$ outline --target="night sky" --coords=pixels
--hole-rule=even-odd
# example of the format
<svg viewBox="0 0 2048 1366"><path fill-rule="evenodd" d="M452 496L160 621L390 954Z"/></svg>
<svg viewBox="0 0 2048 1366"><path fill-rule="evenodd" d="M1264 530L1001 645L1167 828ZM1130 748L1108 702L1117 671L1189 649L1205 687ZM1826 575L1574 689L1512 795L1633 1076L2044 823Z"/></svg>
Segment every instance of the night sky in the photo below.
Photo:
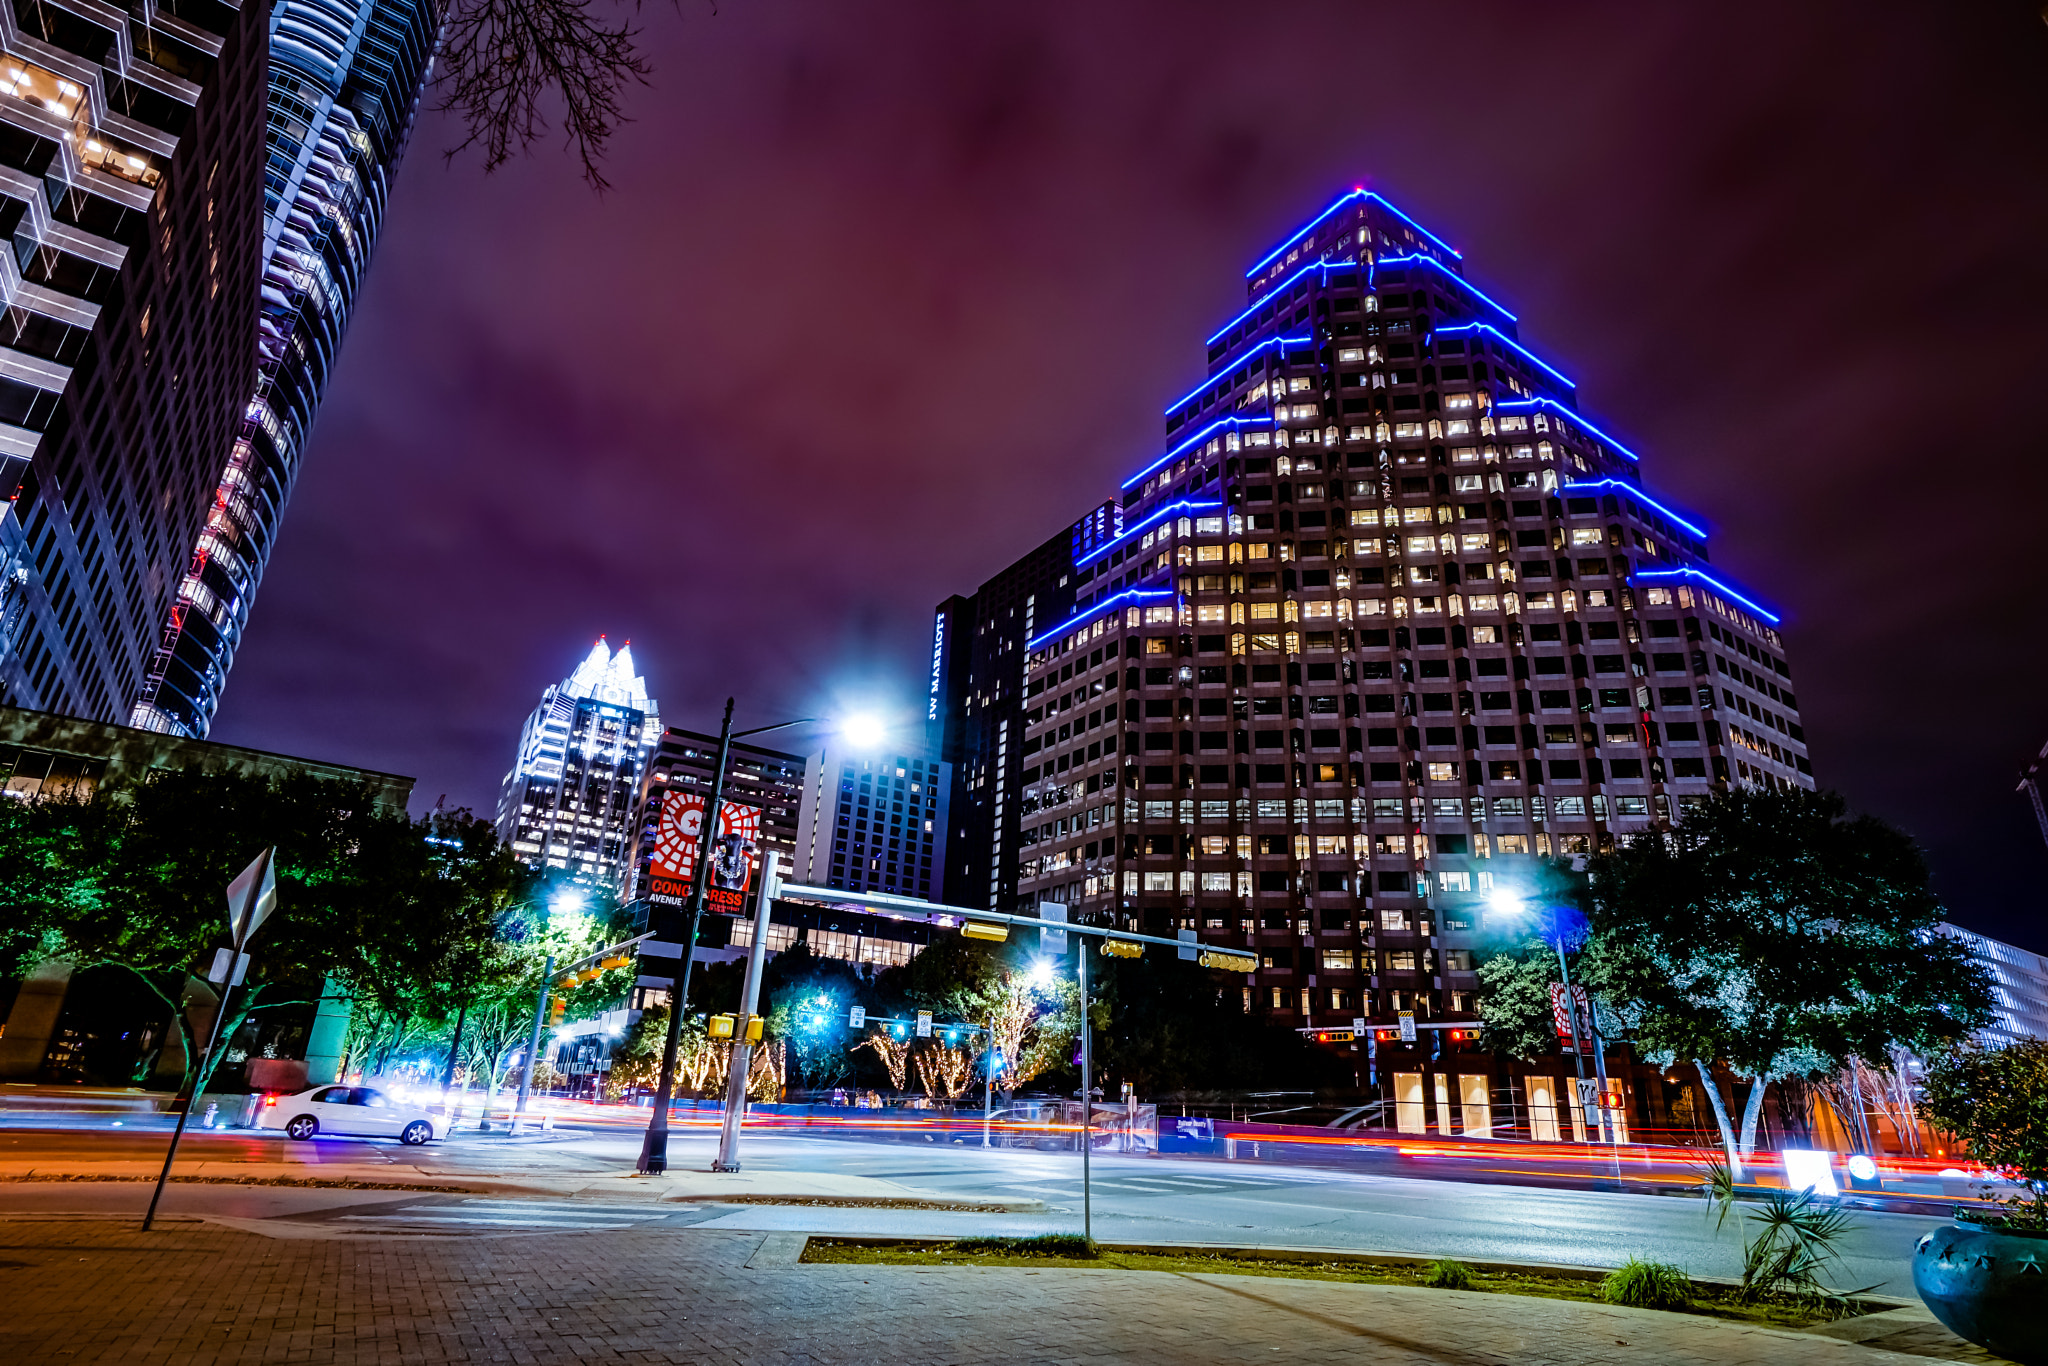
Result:
<svg viewBox="0 0 2048 1366"><path fill-rule="evenodd" d="M552 143L492 176L440 154L456 137L442 118L423 122L212 738L417 776L416 813L440 798L490 814L523 717L601 633L631 642L666 722L707 729L730 692L744 726L884 699L921 718L931 611L1065 526L1162 447L1161 409L1204 375L1203 337L1243 306L1242 272L1345 188L1364 181L1463 251L1471 279L1522 317L1521 339L1578 382L1583 411L1642 453L1646 487L1707 521L1718 569L1780 609L1817 778L1923 842L1955 920L2048 951L2048 859L2015 775L2048 734L2047 484L2039 422L2048 302L2048 31L2030 5L989 5L687 0L642 11L655 84L634 94L600 199Z"/></svg>

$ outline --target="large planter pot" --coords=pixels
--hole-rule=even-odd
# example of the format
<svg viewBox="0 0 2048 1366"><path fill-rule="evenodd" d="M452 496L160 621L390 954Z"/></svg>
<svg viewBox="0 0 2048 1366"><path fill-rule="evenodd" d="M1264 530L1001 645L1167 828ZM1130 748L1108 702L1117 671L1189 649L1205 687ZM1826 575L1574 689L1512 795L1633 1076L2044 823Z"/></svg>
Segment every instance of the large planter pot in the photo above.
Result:
<svg viewBox="0 0 2048 1366"><path fill-rule="evenodd" d="M1916 1291L1937 1319L1959 1336L2024 1366L2048 1366L2048 1232L2023 1232L1996 1229L1961 1220L1923 1236L1914 1247L1913 1278Z"/></svg>

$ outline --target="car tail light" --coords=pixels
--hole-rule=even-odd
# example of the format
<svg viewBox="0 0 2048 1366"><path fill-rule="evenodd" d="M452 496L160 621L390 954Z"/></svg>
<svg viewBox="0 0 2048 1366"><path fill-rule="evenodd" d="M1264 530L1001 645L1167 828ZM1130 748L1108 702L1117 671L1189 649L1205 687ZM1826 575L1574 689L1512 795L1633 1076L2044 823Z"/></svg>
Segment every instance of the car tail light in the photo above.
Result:
<svg viewBox="0 0 2048 1366"><path fill-rule="evenodd" d="M275 1093L267 1093L263 1096L262 1103L263 1108L273 1108L276 1104L277 1098Z"/></svg>

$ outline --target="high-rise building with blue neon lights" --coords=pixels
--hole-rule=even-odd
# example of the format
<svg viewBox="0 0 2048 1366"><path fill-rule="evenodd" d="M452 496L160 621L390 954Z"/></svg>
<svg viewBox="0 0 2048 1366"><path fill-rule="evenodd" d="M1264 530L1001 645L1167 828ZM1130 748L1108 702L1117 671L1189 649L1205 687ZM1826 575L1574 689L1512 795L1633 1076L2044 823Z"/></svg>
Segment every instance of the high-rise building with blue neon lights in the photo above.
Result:
<svg viewBox="0 0 2048 1366"><path fill-rule="evenodd" d="M1240 946L1260 964L1239 983L1245 1008L1303 1030L1344 1031L1365 1020L1360 1072L1439 1075L1438 1104L1461 1083L1445 1056L1477 1048L1475 950L1494 893L1511 899L1541 858L1596 854L1627 833L1666 825L1717 787L1813 784L1777 615L1710 562L1705 524L1647 488L1636 453L1583 411L1575 382L1520 341L1510 308L1469 280L1460 254L1373 192L1346 193L1247 272L1247 305L1204 341L1205 378L1165 409L1160 447L1134 460L1100 536L1092 516L999 577L1065 600L1027 629L956 598L941 613L999 636L944 661L943 729L983 755L959 757L961 779L991 786L955 806L955 827L977 814L988 829L955 832L957 901L1008 910L1058 902L1071 918ZM1400 1016L1417 1021L1418 1043L1399 1043Z"/></svg>
<svg viewBox="0 0 2048 1366"><path fill-rule="evenodd" d="M383 223L395 176L422 96L444 7L438 0L280 0L271 8L258 377L246 401L214 494L164 620L161 640L131 701L130 724L203 738L210 727L353 308Z"/></svg>

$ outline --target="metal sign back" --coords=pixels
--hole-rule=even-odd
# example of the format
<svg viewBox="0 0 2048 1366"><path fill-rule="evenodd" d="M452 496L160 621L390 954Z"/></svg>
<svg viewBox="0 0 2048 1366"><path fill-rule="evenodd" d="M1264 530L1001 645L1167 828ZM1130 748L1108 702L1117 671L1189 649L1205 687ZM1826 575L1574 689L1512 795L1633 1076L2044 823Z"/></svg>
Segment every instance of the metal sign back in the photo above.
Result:
<svg viewBox="0 0 2048 1366"><path fill-rule="evenodd" d="M244 950L250 938L276 907L274 847L263 850L231 883L226 891L228 927L234 948L238 951Z"/></svg>

